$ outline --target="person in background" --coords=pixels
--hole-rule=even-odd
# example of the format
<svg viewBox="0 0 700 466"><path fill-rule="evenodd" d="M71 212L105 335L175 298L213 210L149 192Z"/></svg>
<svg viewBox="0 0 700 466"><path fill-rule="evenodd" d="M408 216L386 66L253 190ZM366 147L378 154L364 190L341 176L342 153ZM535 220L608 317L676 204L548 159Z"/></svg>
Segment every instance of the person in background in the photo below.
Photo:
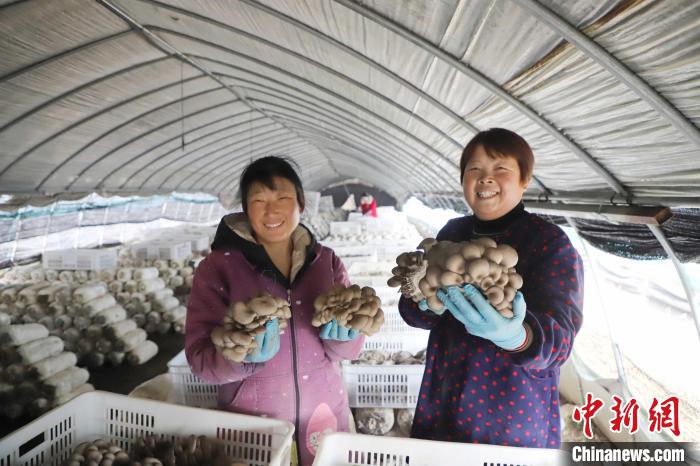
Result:
<svg viewBox="0 0 700 466"><path fill-rule="evenodd" d="M377 218L377 203L373 196L365 192L363 192L360 198L360 208L363 215L366 216Z"/></svg>
<svg viewBox="0 0 700 466"><path fill-rule="evenodd" d="M297 454L292 457L293 464L311 466L322 435L334 431L349 431L350 412L338 361L357 357L365 339L357 331L338 326L334 319L319 330L311 325L315 297L336 285L351 285L345 267L332 250L317 243L310 231L299 222L304 206L303 188L297 173L285 159L278 157L264 157L253 162L243 171L239 184L243 212L225 215L219 225L210 253L197 267L187 310L185 352L193 373L207 382L219 384L219 408L236 412L287 420L295 424L295 443ZM281 334L277 319L269 320L258 339L258 349L242 362L228 361L211 341L211 332L222 325L224 316L233 302L246 302L264 292L287 301L292 315L286 330Z"/></svg>
<svg viewBox="0 0 700 466"><path fill-rule="evenodd" d="M448 221L435 239L459 242L486 236L516 249L519 258L516 269L525 282L513 301L513 318L502 317L489 303L480 290L471 285L450 287L437 293L446 310L438 313L429 309L424 299L418 304L403 296L399 303L400 314L409 325L430 330L427 362L411 433L412 437L437 440L530 447L558 448L560 443L559 394L558 389L560 368L570 355L574 339L582 324L583 268L581 259L564 232L557 226L525 210L522 197L532 175L534 160L531 148L523 138L508 129L495 128L479 133L466 145L461 158L460 173L464 197L474 214Z"/></svg>

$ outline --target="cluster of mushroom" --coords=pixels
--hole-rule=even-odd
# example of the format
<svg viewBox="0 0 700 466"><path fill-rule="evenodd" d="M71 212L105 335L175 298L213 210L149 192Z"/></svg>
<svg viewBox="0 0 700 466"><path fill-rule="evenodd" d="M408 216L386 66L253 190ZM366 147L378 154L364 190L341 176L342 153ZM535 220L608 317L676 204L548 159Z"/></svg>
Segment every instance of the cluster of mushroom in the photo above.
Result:
<svg viewBox="0 0 700 466"><path fill-rule="evenodd" d="M397 266L392 271L393 276L388 280L387 284L391 287L401 287L402 293L408 298L410 298L417 302L424 298L419 286L419 282L425 275L428 264L424 257L424 251L420 250L419 251L407 252L401 254L396 258ZM420 249L423 244L421 242Z"/></svg>
<svg viewBox="0 0 700 466"><path fill-rule="evenodd" d="M244 463L231 460L225 453L224 445L219 441L203 436L192 435L173 441L166 438L159 438L151 435L139 439L134 446L133 456L135 460L130 466L248 466Z"/></svg>
<svg viewBox="0 0 700 466"><path fill-rule="evenodd" d="M438 289L456 285L473 284L483 292L491 305L505 317L513 317L512 302L518 289L522 287L523 282L522 277L514 270L518 260L516 249L504 244L498 245L492 238L482 237L474 240L463 242L440 241L430 238L423 241L419 246L425 253L404 253L397 258L398 267L392 270L394 276L387 282L390 287L402 286L402 290L417 302L425 298L431 310L439 312L444 310L443 304L437 297ZM403 288L407 282L412 285L416 283L418 290ZM424 266L425 271L424 276L419 275Z"/></svg>
<svg viewBox="0 0 700 466"><path fill-rule="evenodd" d="M425 350L418 351L415 355L407 351L399 351L392 353L379 349L363 350L355 360L351 361L352 364L375 365L404 365L425 364Z"/></svg>
<svg viewBox="0 0 700 466"><path fill-rule="evenodd" d="M85 465L108 466L200 466L204 465L219 466L248 466L244 463L233 460L226 455L224 446L221 442L202 436L190 436L173 441L169 439L149 435L138 439L135 443L131 455L118 446L103 439L98 439L92 442L85 442L78 445L68 459L64 462L64 466L81 466Z"/></svg>
<svg viewBox="0 0 700 466"><path fill-rule="evenodd" d="M267 293L253 298L246 302L236 302L232 304L224 318L223 325L214 329L211 334L211 340L225 358L237 362L243 361L246 355L254 352L257 344L254 336L264 332L266 323L273 318L278 318L280 329L286 328L287 321L291 316L291 311L288 302L283 299L276 298Z"/></svg>
<svg viewBox="0 0 700 466"><path fill-rule="evenodd" d="M319 327L335 319L338 325L356 330L368 336L375 334L384 323L384 314L381 308L381 301L373 288L354 285L347 287L343 285L337 285L316 298L314 302L315 313L312 319L312 326Z"/></svg>
<svg viewBox="0 0 700 466"><path fill-rule="evenodd" d="M87 465L110 466L129 466L131 463L129 454L121 449L118 445L110 443L103 439L98 439L92 442L83 442L77 446L70 457L64 462L64 466L78 466Z"/></svg>

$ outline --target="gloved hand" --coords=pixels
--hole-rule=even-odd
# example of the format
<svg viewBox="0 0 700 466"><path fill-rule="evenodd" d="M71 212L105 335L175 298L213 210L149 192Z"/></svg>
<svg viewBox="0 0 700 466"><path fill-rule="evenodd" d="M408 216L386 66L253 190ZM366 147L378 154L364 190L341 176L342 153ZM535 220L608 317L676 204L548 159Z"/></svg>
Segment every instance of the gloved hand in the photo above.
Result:
<svg viewBox="0 0 700 466"><path fill-rule="evenodd" d="M276 355L280 348L280 331L278 318L274 318L266 322L265 327L265 332L259 334L255 336L256 344L256 348L253 353L246 355L244 362L257 363L264 362L269 360Z"/></svg>
<svg viewBox="0 0 700 466"><path fill-rule="evenodd" d="M445 312L446 308L446 306L439 310L435 310L430 308L427 302L427 299L424 298L417 303L418 304L418 308L422 311L430 311L437 315L441 315Z"/></svg>
<svg viewBox="0 0 700 466"><path fill-rule="evenodd" d="M499 347L508 350L512 350L519 347L525 342L527 335L523 322L526 314L526 305L521 292L517 292L513 302L513 310L514 316L510 318L503 317L473 285L467 284L464 288L464 294L459 286L451 286L447 288L447 292L439 290L437 295L454 317L462 323L470 334L490 340Z"/></svg>
<svg viewBox="0 0 700 466"><path fill-rule="evenodd" d="M353 340L358 337L360 332L358 330L338 325L336 319L333 319L322 326L320 332L320 338L328 340L349 341Z"/></svg>

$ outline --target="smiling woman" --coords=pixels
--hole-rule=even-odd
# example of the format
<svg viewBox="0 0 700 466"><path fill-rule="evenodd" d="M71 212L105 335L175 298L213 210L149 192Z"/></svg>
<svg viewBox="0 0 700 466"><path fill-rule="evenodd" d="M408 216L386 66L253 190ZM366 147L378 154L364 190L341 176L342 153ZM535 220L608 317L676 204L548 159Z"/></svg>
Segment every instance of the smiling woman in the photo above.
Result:
<svg viewBox="0 0 700 466"><path fill-rule="evenodd" d="M439 309L435 313L425 300L418 304L402 296L398 309L408 325L431 330L426 369L410 436L426 439L522 446L556 448L560 446L558 393L559 369L570 355L574 339L582 324L583 273L581 259L561 229L526 211L522 202L523 193L531 177L534 160L532 150L522 137L506 129L494 128L477 134L465 147L460 165L464 197L475 215L449 220L436 236L438 241L461 242L486 236L498 244L509 245L517 251L518 259L515 269L523 279L523 286L515 297L512 317L504 317L472 286L451 286L436 295L447 312ZM451 387L447 391L435 387Z"/></svg>
<svg viewBox="0 0 700 466"><path fill-rule="evenodd" d="M333 287L350 284L345 267L331 249L317 244L312 234L299 220L305 204L301 181L291 164L283 158L270 156L256 160L245 169L240 179L240 193L244 212L225 215L218 228L211 252L200 264L195 275L187 313L186 354L193 373L208 382L220 384L219 407L231 411L294 421L299 465L311 466L321 433L348 430L350 413L337 361L356 358L362 346L364 337L340 331L337 325L333 334L324 326L320 330L312 326L315 298ZM286 332L282 332L278 318L268 320L255 338L255 350L241 362L229 358L212 340L222 341L224 317L231 306L248 305L264 293L289 307L291 315Z"/></svg>

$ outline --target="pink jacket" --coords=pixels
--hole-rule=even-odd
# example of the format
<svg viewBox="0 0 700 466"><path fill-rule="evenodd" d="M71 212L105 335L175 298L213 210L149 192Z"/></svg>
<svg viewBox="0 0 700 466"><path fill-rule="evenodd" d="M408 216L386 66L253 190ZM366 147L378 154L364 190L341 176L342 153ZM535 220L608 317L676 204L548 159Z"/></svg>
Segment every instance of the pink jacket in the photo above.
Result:
<svg viewBox="0 0 700 466"><path fill-rule="evenodd" d="M313 302L317 295L340 283L350 285L347 273L342 263L332 250L317 244L308 230L300 225L293 235L294 248L291 284L274 267L262 247L255 242L244 214L231 214L222 219L211 253L197 268L188 306L185 348L188 361L194 374L211 383L221 384L219 392L219 407L230 411L287 420L295 424L295 436L300 465L311 465L322 434L335 431L348 431L349 412L348 399L342 380L339 361L357 357L364 340L363 336L349 342L319 339L319 329L312 326ZM292 316L281 336L279 353L265 363L235 363L222 358L210 340L211 329L220 325L230 304L236 301L246 301L264 291L290 301Z"/></svg>

